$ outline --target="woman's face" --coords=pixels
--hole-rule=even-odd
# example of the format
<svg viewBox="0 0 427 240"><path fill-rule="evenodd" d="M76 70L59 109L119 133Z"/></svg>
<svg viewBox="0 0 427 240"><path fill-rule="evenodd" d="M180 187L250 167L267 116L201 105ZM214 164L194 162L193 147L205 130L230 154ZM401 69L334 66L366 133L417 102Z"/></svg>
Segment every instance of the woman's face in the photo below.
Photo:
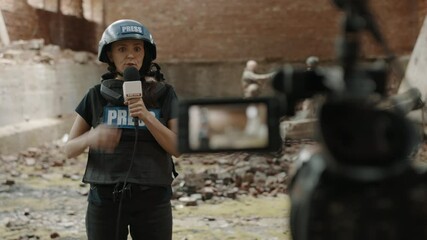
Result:
<svg viewBox="0 0 427 240"><path fill-rule="evenodd" d="M122 40L112 43L111 50L107 52L109 58L115 65L118 72L123 73L127 67L135 67L139 70L142 66L143 61L145 53L144 48L144 42L141 40L131 39L126 40Z"/></svg>

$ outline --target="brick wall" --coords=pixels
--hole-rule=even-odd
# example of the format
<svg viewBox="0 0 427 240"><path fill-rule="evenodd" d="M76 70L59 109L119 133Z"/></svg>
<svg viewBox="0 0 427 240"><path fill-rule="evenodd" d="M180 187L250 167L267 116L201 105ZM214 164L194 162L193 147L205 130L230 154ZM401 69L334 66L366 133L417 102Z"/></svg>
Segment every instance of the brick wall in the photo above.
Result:
<svg viewBox="0 0 427 240"><path fill-rule="evenodd" d="M70 15L82 18L83 16L83 4L82 0L61 0L61 12L66 15Z"/></svg>
<svg viewBox="0 0 427 240"><path fill-rule="evenodd" d="M179 1L161 0L153 1L130 0L126 1L108 1L106 7L106 23L122 18L135 18L148 26L152 33L158 45L159 61L194 61L198 62L227 61L240 61L252 58L268 61L300 61L313 54L317 55L322 59L334 59L336 50L334 46L335 40L340 29L341 12L333 5L331 0L326 0L306 1L284 0L213 0L193 0ZM376 15L382 30L391 47L400 55L410 54L421 26L422 21L419 16L425 16L425 0L410 0L404 1L398 0L376 1L371 0L372 9ZM378 56L381 52L370 39L370 37L364 36L369 42L365 44L363 54L367 57Z"/></svg>
<svg viewBox="0 0 427 240"><path fill-rule="evenodd" d="M5 0L1 0L0 4L2 12L9 36L10 40L28 39L36 35L35 31L36 29L37 17L33 8L30 7L26 2L22 0L15 1Z"/></svg>
<svg viewBox="0 0 427 240"><path fill-rule="evenodd" d="M183 1L167 0L138 0L114 1L92 0L91 3L100 13L105 1L105 22L109 23L122 18L133 18L142 22L151 30L158 47L158 61L164 65L163 71L176 86L181 96L218 96L241 95L239 79L245 60L255 59L260 62L260 72L269 71L283 63L301 63L310 55L318 55L322 61L330 62L335 59L336 52L335 43L340 30L340 24L343 14L332 4L332 0L316 0L316 5L311 1L279 0L187 0ZM57 44L64 48L96 52L98 42L103 30L103 26L72 15L65 15L33 8L24 0L0 0L0 6L6 21L11 40L35 38L44 38L47 43ZM427 10L426 0L394 0L380 1L370 0L371 5L383 33L391 48L400 56L407 55L411 53ZM369 36L364 36L363 49L363 57L379 57L382 53ZM85 6L80 4L68 5L71 9L62 10L72 14L74 8L81 16L81 8ZM197 86L190 89L186 86ZM60 1L66 3L70 1Z"/></svg>
<svg viewBox="0 0 427 240"><path fill-rule="evenodd" d="M40 24L37 27L39 28L38 33L44 38L46 42L58 45L64 48L68 48L79 51L83 51L97 52L98 41L97 37L103 30L99 24L80 18L73 16L65 15L37 9L35 12Z"/></svg>
<svg viewBox="0 0 427 240"><path fill-rule="evenodd" d="M316 0L316 5L311 1L279 0L212 0L189 0L183 1L161 0L154 1L142 0L112 1L94 0L90 3L99 7L105 2L105 18L107 23L122 18L134 18L146 24L152 32L158 45L159 60L170 62L208 62L241 61L252 58L262 61L284 61L291 62L300 61L313 54L317 55L324 60L334 59L336 51L334 44L336 38L340 31L340 21L342 13L332 4L332 0ZM44 37L47 42L78 50L89 50L95 52L97 43L102 32L98 25L81 18L83 5L81 1L61 0L63 14L33 8L24 0L0 0L0 9L2 10L11 40L37 38ZM387 40L398 55L405 55L411 52L426 12L426 2L422 0L413 0L403 1L399 0L377 1L369 1ZM367 57L378 56L382 52L372 44L369 37L365 37L369 42L365 43L363 54Z"/></svg>
<svg viewBox="0 0 427 240"><path fill-rule="evenodd" d="M25 40L37 38L41 38L45 39L45 44L54 44L62 47L80 51L81 50L95 52L97 51L98 37L102 32L102 27L98 24L74 15L81 15L81 4L76 4L72 5L68 4L63 8L68 15L51 11L47 11L42 9L38 9L31 6L24 0L17 0L13 1L7 0L0 0L0 10L2 10L3 15L11 41L19 40L21 39ZM74 9L76 14L71 15Z"/></svg>
<svg viewBox="0 0 427 240"><path fill-rule="evenodd" d="M336 45L337 36L341 33L342 12L334 5L332 0L301 1L289 0L188 0L182 1L160 0L155 1L143 0L129 0L125 1L107 1L105 8L105 17L107 24L122 18L133 18L145 24L153 34L158 48L158 62L162 63L165 74L174 85L181 97L242 96L239 79L247 59L256 59L260 64L259 72L273 71L285 63L303 63L308 56L317 54L323 62L335 62L337 52ZM380 1L370 0L369 3L384 36L393 51L400 57L411 53L426 13L427 7L425 0L394 0ZM366 33L362 38L362 56L366 58L380 57L383 53ZM391 75L390 85L396 85L401 80Z"/></svg>

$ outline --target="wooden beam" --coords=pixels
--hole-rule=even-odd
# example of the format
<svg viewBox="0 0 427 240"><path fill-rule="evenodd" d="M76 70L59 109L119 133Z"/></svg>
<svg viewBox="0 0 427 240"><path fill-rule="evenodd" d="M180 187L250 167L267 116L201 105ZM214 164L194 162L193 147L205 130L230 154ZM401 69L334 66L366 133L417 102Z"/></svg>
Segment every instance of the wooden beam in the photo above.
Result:
<svg viewBox="0 0 427 240"><path fill-rule="evenodd" d="M5 46L9 45L10 44L10 40L5 23L2 13L1 9L0 11L0 35L1 43Z"/></svg>
<svg viewBox="0 0 427 240"><path fill-rule="evenodd" d="M423 25L420 32L414 48L411 55L406 71L405 77L402 82L399 89L398 93L402 93L412 87L416 87L420 91L422 96L422 99L425 103L427 100L427 83L426 79L427 73L427 40L427 15L424 20ZM422 109L413 111L408 114L409 118L420 124L420 128L425 135L427 135L427 109L425 105Z"/></svg>
<svg viewBox="0 0 427 240"><path fill-rule="evenodd" d="M427 100L427 83L426 79L427 73L427 40L427 17L426 17L411 55L406 71L405 76L399 88L398 94L405 91L412 87L416 87L421 91L423 101Z"/></svg>

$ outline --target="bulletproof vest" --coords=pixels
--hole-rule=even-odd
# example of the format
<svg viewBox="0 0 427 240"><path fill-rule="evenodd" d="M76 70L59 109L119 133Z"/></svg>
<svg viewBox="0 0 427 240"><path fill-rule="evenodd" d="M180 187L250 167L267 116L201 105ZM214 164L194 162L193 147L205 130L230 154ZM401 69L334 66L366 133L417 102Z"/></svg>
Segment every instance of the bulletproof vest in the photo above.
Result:
<svg viewBox="0 0 427 240"><path fill-rule="evenodd" d="M135 128L123 128L120 141L113 153L108 153L91 149L89 151L88 161L86 171L83 180L84 182L104 184L109 184L123 181L129 167L132 157L133 149L137 148L131 172L127 181L145 185L170 185L173 179L172 173L175 174L174 167L171 156L160 146L150 132L142 125L138 131L138 141L135 146ZM101 90L102 84L95 87L100 91L95 91L98 95L93 96L92 102L94 105L92 111L92 126L96 126L103 122L104 118L104 111L109 108L122 107L117 105L105 98ZM162 108L164 100L170 90L170 86L162 83L163 87L161 93L157 98L160 107L159 112L157 117L162 124L166 125L166 121L163 117ZM114 88L119 88L115 84Z"/></svg>

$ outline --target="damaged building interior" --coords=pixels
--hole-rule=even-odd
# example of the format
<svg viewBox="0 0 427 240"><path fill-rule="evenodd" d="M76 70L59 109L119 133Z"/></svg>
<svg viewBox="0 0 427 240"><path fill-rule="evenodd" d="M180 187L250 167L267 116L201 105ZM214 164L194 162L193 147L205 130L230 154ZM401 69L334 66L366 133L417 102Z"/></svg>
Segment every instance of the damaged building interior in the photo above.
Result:
<svg viewBox="0 0 427 240"><path fill-rule="evenodd" d="M356 192L368 198L351 195L355 208L350 209L337 204L349 198L338 197L316 185L319 195L291 195L291 183L303 192L309 184L303 184L302 175L312 180L309 170L298 172L295 167L308 152L318 150L318 146L343 148L343 152L328 151L328 155L351 159L373 156L345 148L357 141L361 134L349 139L350 130L339 135L338 131L324 132L322 127L351 128L355 118L361 120L353 129L366 131L362 117L351 115L361 109L340 108L339 114L348 114L347 123L328 116L324 124L319 118L318 111L326 97L313 94L290 100L289 84L282 83L292 74L297 78L298 69L305 72L315 65L322 71L337 73L324 76L344 79L361 78L358 74L350 75L356 60L366 67L384 61L390 69L376 90L387 96L397 96L412 88L417 88L417 110L408 109L407 119L413 124L417 137L416 150L400 147L412 141L405 132L383 133L390 139L397 136L391 146L378 146L385 154L372 155L384 159L396 147L405 158L410 149L416 166L421 167L427 163L427 148L424 143L426 114L424 105L427 89L425 80L427 61L427 2L423 0L389 1L359 0L319 0L315 1L271 0L154 1L142 0L0 0L0 143L0 238L5 240L48 239L87 239L85 229L85 211L90 185L82 182L88 156L88 150L78 157L68 158L63 149L77 115L76 107L91 87L101 83L101 76L108 71L107 65L98 59L103 31L118 19L133 19L142 23L149 29L155 42L157 56L155 60L160 66L166 82L173 87L179 100L198 100L232 99L236 101L253 99L250 94L265 98L276 98L277 87L287 94L285 113L276 111L275 132L280 134L280 148L272 151L235 150L185 153L173 159L179 174L172 184L173 239L295 239L425 239L425 233L404 234L390 229L397 222L405 221L408 214L399 215L399 220L388 221L382 218L388 204L394 204L394 198L373 210L382 224L363 230L370 238L363 237L349 221L338 224L336 228L327 227L346 213L352 219L367 217L356 212L366 205L357 205L356 200L367 201L384 192L377 188ZM318 210L317 214L331 217L324 224L310 225L308 220L294 215L309 216L301 206L320 204L331 207L333 213ZM411 189L403 192L409 196L416 195L422 209L417 216L423 225L427 222L427 192L420 187L412 189L399 182L396 186ZM352 177L349 186L360 186L354 181L373 182L388 181L389 171L374 180L370 178L380 164L366 172L347 171ZM226 137L216 141L227 147L245 140ZM317 91L329 94L338 88L332 80ZM225 118L214 109L211 131ZM328 141L328 137L346 135L349 142ZM236 110L229 123L244 125ZM372 141L367 136L365 143L372 152L378 136L374 136ZM328 206L322 197L329 194L336 204ZM376 22L359 33L357 26ZM344 49L343 43L361 43ZM251 84L258 78L267 80L261 84ZM294 84L305 89L312 83ZM312 199L309 204L297 197ZM359 12L355 25L349 26ZM381 122L377 127L390 126ZM401 168L400 162L391 168ZM300 225L313 227L304 230ZM310 196L321 196L316 201ZM195 136L200 138L201 130ZM352 237L344 234L355 233Z"/></svg>

